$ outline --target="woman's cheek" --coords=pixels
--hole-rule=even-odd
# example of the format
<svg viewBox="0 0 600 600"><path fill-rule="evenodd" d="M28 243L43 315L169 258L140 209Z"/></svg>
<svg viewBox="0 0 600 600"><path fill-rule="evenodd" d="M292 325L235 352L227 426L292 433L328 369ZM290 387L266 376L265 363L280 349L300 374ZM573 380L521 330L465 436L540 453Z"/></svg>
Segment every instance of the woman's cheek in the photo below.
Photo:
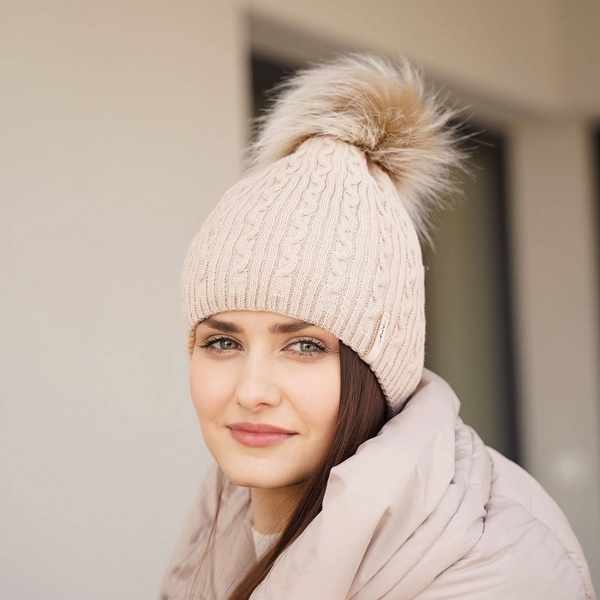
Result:
<svg viewBox="0 0 600 600"><path fill-rule="evenodd" d="M216 417L223 408L227 401L228 396L228 392L225 386L228 378L219 376L217 371L206 369L196 369L191 376L190 389L193 403L199 416L205 418L209 418Z"/></svg>
<svg viewBox="0 0 600 600"><path fill-rule="evenodd" d="M305 412L307 420L313 424L313 428L320 432L319 438L326 438L332 433L336 423L339 410L340 389L333 385L328 387L322 387L312 393L311 401L305 405Z"/></svg>

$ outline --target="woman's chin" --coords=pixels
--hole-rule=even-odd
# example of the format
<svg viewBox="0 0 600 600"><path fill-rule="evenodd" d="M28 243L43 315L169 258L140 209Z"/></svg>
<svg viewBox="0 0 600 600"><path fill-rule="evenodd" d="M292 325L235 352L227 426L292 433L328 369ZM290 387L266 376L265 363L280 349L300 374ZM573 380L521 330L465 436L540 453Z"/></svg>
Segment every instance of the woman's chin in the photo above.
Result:
<svg viewBox="0 0 600 600"><path fill-rule="evenodd" d="M241 472L235 469L228 469L221 467L229 480L236 485L243 487L262 489L279 489L297 486L303 482L302 478L298 479L290 478L289 474L279 474L256 472Z"/></svg>

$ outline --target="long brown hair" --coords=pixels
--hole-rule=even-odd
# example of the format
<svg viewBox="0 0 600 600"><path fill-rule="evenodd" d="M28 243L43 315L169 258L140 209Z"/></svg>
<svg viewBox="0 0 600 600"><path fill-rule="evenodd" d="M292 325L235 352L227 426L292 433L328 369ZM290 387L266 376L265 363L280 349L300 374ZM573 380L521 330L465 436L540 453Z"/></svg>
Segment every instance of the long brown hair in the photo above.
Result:
<svg viewBox="0 0 600 600"><path fill-rule="evenodd" d="M333 437L328 450L322 463L308 479L302 496L276 543L251 567L228 598L228 600L248 600L255 589L266 577L276 560L288 546L294 542L322 509L322 503L331 469L353 455L363 442L375 436L387 421L387 414L385 397L373 371L359 357L352 349L340 341L341 390L339 411ZM217 509L207 548L209 547L216 528ZM222 485L219 492L219 507Z"/></svg>

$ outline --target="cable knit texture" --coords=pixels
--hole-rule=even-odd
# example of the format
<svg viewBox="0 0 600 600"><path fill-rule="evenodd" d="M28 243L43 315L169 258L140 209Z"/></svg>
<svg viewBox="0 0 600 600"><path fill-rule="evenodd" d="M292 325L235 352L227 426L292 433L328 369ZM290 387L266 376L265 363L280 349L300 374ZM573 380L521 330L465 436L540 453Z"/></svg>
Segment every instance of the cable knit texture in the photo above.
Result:
<svg viewBox="0 0 600 600"><path fill-rule="evenodd" d="M419 382L424 362L424 276L420 246L416 232L388 176L377 167L368 164L364 154L356 147L329 136L308 139L293 153L260 172L242 180L228 192L207 220L192 244L183 270L182 287L184 322L191 352L193 348L195 324L213 314L231 310L269 311L304 320L326 329L364 357L371 349L382 315L386 313L389 320L384 347L371 365L395 414Z"/></svg>
<svg viewBox="0 0 600 600"><path fill-rule="evenodd" d="M326 329L358 353L376 374L388 402L388 418L397 413L419 382L424 364L425 324L424 299L424 273L419 237L428 238L423 228L430 207L450 188L448 171L459 164L460 158L448 120L454 115L437 103L435 95L427 95L418 74L404 62L398 67L372 56L352 56L304 71L287 82L287 89L263 122L264 127L253 149L254 157L249 174L225 193L195 238L186 257L181 282L183 320L190 354L193 350L195 325L212 314L236 310L269 311L306 321Z"/></svg>

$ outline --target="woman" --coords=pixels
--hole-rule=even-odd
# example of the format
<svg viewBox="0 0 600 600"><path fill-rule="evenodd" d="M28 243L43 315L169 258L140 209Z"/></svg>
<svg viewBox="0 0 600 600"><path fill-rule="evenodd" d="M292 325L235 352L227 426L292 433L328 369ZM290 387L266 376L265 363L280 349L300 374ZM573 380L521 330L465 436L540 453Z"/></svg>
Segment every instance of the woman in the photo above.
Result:
<svg viewBox="0 0 600 600"><path fill-rule="evenodd" d="M350 55L302 72L290 80L263 124L248 175L226 193L203 226L187 253L182 278L183 312L191 359L191 393L205 440L216 462L207 474L166 573L161 599L394 599L594 599L584 555L562 512L533 478L484 443L458 416L459 402L448 384L424 367L424 275L419 238L426 241L430 211L451 187L448 173L462 163L456 132L449 124L454 115L425 90L417 74L405 63L395 66L375 56Z"/></svg>

